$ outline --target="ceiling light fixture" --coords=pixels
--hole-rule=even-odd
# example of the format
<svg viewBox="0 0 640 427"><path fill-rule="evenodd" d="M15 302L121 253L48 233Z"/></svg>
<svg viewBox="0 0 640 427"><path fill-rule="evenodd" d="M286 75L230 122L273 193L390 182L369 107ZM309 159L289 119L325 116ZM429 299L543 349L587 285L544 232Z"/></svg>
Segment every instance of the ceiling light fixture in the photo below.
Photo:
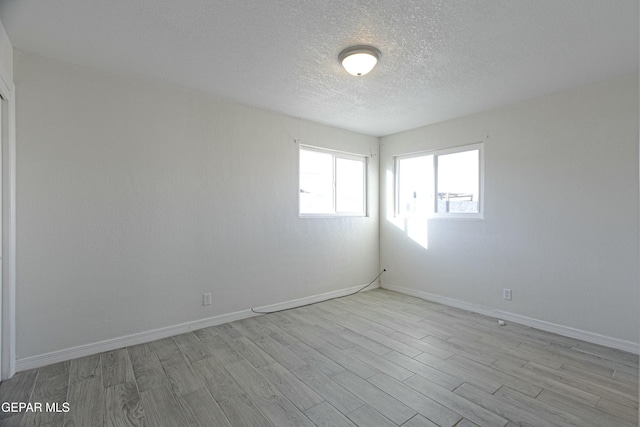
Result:
<svg viewBox="0 0 640 427"><path fill-rule="evenodd" d="M367 74L374 68L377 63L381 53L377 48L371 46L361 45L345 48L338 56L340 62L347 72L355 76L362 76Z"/></svg>

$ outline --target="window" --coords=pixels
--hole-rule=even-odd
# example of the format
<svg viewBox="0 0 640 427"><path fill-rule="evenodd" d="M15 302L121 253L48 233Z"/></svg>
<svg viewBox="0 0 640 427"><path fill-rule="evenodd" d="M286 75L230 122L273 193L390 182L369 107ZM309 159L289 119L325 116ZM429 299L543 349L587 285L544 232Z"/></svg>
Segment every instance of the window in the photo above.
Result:
<svg viewBox="0 0 640 427"><path fill-rule="evenodd" d="M300 166L299 211L301 216L330 216L334 215L343 216L366 216L366 157L305 146L300 146Z"/></svg>
<svg viewBox="0 0 640 427"><path fill-rule="evenodd" d="M400 216L455 217L481 217L482 144L475 144L455 148L399 157L396 158L396 214Z"/></svg>

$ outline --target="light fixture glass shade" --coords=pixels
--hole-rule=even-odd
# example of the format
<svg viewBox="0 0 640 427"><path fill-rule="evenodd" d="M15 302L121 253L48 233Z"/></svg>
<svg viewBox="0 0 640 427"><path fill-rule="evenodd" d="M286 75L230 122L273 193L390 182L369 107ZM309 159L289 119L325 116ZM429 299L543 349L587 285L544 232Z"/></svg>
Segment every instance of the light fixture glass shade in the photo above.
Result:
<svg viewBox="0 0 640 427"><path fill-rule="evenodd" d="M380 54L379 50L371 46L353 46L342 51L339 55L339 60L347 72L355 76L362 76L367 74L374 68L378 61Z"/></svg>

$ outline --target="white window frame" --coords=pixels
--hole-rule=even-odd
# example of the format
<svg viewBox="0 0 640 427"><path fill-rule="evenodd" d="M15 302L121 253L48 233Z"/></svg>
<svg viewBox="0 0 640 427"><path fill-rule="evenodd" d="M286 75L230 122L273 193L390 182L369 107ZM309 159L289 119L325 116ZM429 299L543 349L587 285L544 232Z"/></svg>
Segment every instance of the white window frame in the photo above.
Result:
<svg viewBox="0 0 640 427"><path fill-rule="evenodd" d="M459 146L429 150L394 157L394 213L395 217L402 217L399 198L400 190L400 169L399 164L401 160L432 155L433 157L433 213L429 214L429 218L435 218L484 219L484 143L479 142ZM438 198L437 185L438 167L437 156L469 151L478 150L479 154L479 167L478 212L471 213L455 212L437 212L437 196Z"/></svg>
<svg viewBox="0 0 640 427"><path fill-rule="evenodd" d="M368 157L363 155L307 145L299 144L299 154L301 150L314 151L332 155L333 159L333 212L327 213L304 213L300 212L300 159L300 153L298 156L298 213L300 218L315 218L338 217L368 217ZM363 210L359 212L336 211L337 200L336 181L336 167L337 159L357 160L363 162Z"/></svg>

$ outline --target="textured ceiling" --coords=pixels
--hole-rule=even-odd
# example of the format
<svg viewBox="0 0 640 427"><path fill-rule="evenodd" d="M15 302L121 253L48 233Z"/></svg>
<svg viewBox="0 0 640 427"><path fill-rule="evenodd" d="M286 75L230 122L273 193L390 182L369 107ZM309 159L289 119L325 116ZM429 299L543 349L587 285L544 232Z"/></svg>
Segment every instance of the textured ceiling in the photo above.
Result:
<svg viewBox="0 0 640 427"><path fill-rule="evenodd" d="M632 72L638 69L639 8L637 0L133 0L1 0L0 17L15 48L88 66L204 91L238 102L372 135L381 136ZM369 75L359 78L348 75L339 64L336 56L343 48L356 44L373 44L383 53L379 64Z"/></svg>

